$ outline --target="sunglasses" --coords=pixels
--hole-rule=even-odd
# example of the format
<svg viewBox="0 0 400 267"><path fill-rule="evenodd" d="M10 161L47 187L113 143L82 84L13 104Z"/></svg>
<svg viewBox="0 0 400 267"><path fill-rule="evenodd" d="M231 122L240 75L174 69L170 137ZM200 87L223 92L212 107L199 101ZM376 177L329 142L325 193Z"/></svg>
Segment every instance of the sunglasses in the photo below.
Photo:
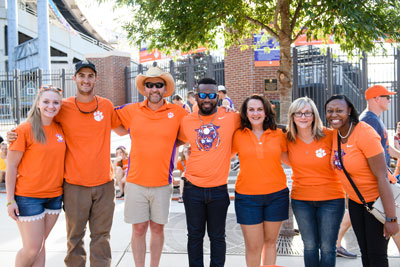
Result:
<svg viewBox="0 0 400 267"><path fill-rule="evenodd" d="M387 100L390 100L392 98L388 95L382 95L379 97L387 98Z"/></svg>
<svg viewBox="0 0 400 267"><path fill-rule="evenodd" d="M164 83L160 82L155 83L147 82L146 81L145 86L150 89L154 87L154 86L158 89L162 88L163 86L164 88Z"/></svg>
<svg viewBox="0 0 400 267"><path fill-rule="evenodd" d="M296 112L295 111L294 116L300 118L304 115L304 117L311 117L313 116L313 112L306 112L304 113L300 112Z"/></svg>
<svg viewBox="0 0 400 267"><path fill-rule="evenodd" d="M210 99L215 99L217 97L217 93L197 93L197 94L200 99L206 99L208 97Z"/></svg>
<svg viewBox="0 0 400 267"><path fill-rule="evenodd" d="M51 85L44 85L40 87L39 91L55 90L59 92L63 92L63 90L61 88L55 87Z"/></svg>

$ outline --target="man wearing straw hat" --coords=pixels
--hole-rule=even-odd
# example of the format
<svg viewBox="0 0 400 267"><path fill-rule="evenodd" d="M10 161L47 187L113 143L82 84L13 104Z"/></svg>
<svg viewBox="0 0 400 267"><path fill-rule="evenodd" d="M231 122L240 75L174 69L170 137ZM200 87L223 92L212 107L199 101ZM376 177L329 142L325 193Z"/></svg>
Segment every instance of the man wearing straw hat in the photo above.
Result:
<svg viewBox="0 0 400 267"><path fill-rule="evenodd" d="M140 267L145 267L146 243L146 234L149 227L151 232L150 247L150 266L158 266L164 241L164 226L168 221L170 202L173 189L172 185L175 153L178 132L181 120L187 113L182 107L167 102L164 98L172 95L176 86L172 75L156 67L152 67L143 75L138 75L136 79L136 86L139 92L147 98L143 102L129 104L116 108L117 113L124 127L129 130L131 141L130 160L125 189L125 207L124 216L125 222L132 224L132 237L131 244L135 266Z"/></svg>

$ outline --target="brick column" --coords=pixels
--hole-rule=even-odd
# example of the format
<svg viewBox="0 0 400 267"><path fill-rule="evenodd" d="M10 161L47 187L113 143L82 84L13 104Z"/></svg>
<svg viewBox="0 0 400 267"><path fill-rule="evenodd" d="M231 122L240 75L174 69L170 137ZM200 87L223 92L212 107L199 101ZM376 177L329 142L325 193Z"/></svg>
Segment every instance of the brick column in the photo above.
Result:
<svg viewBox="0 0 400 267"><path fill-rule="evenodd" d="M98 80L95 87L95 93L100 96L110 99L115 106L121 105L126 103L125 73L125 68L130 66L131 59L129 53L122 52L116 51L110 51L103 54L94 54L84 55L87 59L95 64L98 76Z"/></svg>

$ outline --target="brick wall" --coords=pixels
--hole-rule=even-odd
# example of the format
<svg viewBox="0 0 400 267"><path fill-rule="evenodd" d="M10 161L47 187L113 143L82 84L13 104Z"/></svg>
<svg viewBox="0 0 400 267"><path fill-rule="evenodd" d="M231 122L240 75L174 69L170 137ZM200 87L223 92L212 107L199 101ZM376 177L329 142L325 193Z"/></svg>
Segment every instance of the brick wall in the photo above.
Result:
<svg viewBox="0 0 400 267"><path fill-rule="evenodd" d="M226 50L225 65L225 83L228 95L234 102L236 108L239 108L247 96L255 93L258 94L264 94L269 100L279 100L279 91L264 91L264 79L277 79L277 73L278 67L254 67L254 51L251 49L240 51L240 47L232 47ZM248 45L253 45L253 39L247 39L244 43Z"/></svg>
<svg viewBox="0 0 400 267"><path fill-rule="evenodd" d="M130 67L130 56L128 53L124 53L116 51L112 51L102 54L94 54L86 55L87 59L95 64L98 76L98 80L96 84L95 89L96 94L106 98L110 99L115 106L121 105L126 103L125 72L125 67Z"/></svg>

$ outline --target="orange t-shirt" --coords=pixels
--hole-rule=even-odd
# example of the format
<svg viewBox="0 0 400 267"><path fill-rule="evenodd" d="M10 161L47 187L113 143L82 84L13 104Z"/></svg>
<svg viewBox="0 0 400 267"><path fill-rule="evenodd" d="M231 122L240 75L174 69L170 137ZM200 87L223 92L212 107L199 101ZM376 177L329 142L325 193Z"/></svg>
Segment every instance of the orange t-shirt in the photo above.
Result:
<svg viewBox="0 0 400 267"><path fill-rule="evenodd" d="M366 123L361 121L355 127L346 144L341 144L343 164L367 203L373 201L379 196L378 185L378 181L370 169L367 159L384 152L383 148L380 142L380 137L372 127ZM332 163L336 172L341 180L344 188L350 199L360 204L362 204L341 168L337 150L337 130L334 130L333 139L333 147Z"/></svg>
<svg viewBox="0 0 400 267"><path fill-rule="evenodd" d="M129 130L131 139L130 162L127 179L127 182L134 183L138 185L149 187L163 186L172 183L176 146L175 146L179 128L182 118L189 113L181 107L177 105L166 102L156 111L151 110L147 105L148 99L140 103L129 104L116 108L117 113L125 128Z"/></svg>
<svg viewBox="0 0 400 267"><path fill-rule="evenodd" d="M233 140L233 152L237 152L239 156L240 168L235 187L237 193L249 195L258 195L274 193L287 188L287 180L281 164L281 153L287 151L286 139L281 129L273 130L268 129L261 135L260 140L257 137L250 129L246 128L245 129L236 131Z"/></svg>
<svg viewBox="0 0 400 267"><path fill-rule="evenodd" d="M295 143L287 141L288 147L288 154L293 173L292 178L293 181L291 195L292 199L307 201L322 201L343 198L345 197L344 191L341 183L330 163L333 131L324 127L323 132L325 136L317 141L315 140L309 144L304 143L300 138L296 138Z"/></svg>
<svg viewBox="0 0 400 267"><path fill-rule="evenodd" d="M125 159L123 160L122 161L122 169L125 171L127 171L129 164L129 159Z"/></svg>
<svg viewBox="0 0 400 267"><path fill-rule="evenodd" d="M177 169L181 171L182 172L184 172L186 167L186 160L179 160L177 164Z"/></svg>
<svg viewBox="0 0 400 267"><path fill-rule="evenodd" d="M193 113L183 119L180 129L178 138L183 141L190 142L191 146L191 152L187 162L185 177L192 183L197 186L204 187L214 187L227 184L227 180L229 175L229 170L231 154L232 140L233 134L240 125L240 117L238 113L232 112L226 112L224 108L219 108L216 113L209 116L202 116L197 113ZM203 122L200 121L199 116Z"/></svg>
<svg viewBox="0 0 400 267"><path fill-rule="evenodd" d="M10 145L9 150L14 151L20 151L24 152L18 167L17 177L15 189L15 195L28 197L43 198L50 198L60 196L63 192L62 187L63 183L64 165L64 161L66 148L63 131L57 123L53 122L48 126L43 126L46 136L46 144L36 143L31 132L31 126L30 122L24 122L15 129L19 137Z"/></svg>
<svg viewBox="0 0 400 267"><path fill-rule="evenodd" d="M62 108L56 117L56 121L60 123L64 132L67 146L65 162L65 172L64 177L67 183L90 187L104 184L111 181L110 170L110 147L111 129L116 128L121 125L117 115L112 104L108 99L97 96L98 102L98 108L94 113L86 114L80 112L75 102L75 97L70 97L63 100ZM84 111L89 111L96 108L96 99L91 102L87 103L78 102L79 108Z"/></svg>

